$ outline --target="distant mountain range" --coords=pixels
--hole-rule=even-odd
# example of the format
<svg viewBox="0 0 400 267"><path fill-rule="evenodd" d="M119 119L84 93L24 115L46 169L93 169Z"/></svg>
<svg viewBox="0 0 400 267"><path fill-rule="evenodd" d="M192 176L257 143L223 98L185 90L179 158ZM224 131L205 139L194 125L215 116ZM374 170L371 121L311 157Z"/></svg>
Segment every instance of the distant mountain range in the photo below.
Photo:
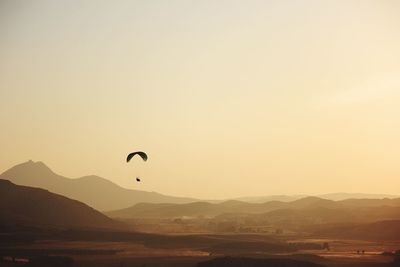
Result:
<svg viewBox="0 0 400 267"><path fill-rule="evenodd" d="M67 197L81 201L94 208L101 211L114 210L129 207L137 203L143 202L152 203L189 203L197 200L192 198L188 198L168 196L154 192L150 192L126 189L119 186L106 179L96 176L87 176L75 179L72 179L56 174L42 162L37 162L30 161L14 166L0 175L0 179L9 180L16 184L42 188Z"/></svg>
<svg viewBox="0 0 400 267"><path fill-rule="evenodd" d="M258 214L240 213L227 213L214 217L214 221L245 221L263 225L274 225L290 229L297 229L302 228L308 232L312 232L319 228L320 225L361 224L370 223L387 220L400 220L400 206L367 206L363 207L342 205L341 207L337 207L335 208L322 206L299 209L292 208L280 209Z"/></svg>
<svg viewBox="0 0 400 267"><path fill-rule="evenodd" d="M294 196L288 195L273 195L269 196L261 196L249 197L245 197L235 198L234 200L253 203L263 203L271 201L275 201L288 202L297 200L308 196L306 195L292 195Z"/></svg>
<svg viewBox="0 0 400 267"><path fill-rule="evenodd" d="M262 210L265 212L270 210L271 203L264 205L266 202L291 202L305 198L307 195L296 195L292 196L282 195L237 198L233 202L210 200L203 201L203 204L189 204L193 202L199 202L199 199L169 196L157 193L123 188L108 180L94 175L73 179L62 176L55 173L42 162L27 161L11 168L0 175L0 179L9 180L16 184L42 188L67 197L81 201L98 210L103 211L111 211L129 208L134 210L141 208L140 212L144 212L142 209L148 210L146 204L133 208L132 206L139 203L162 203L187 204L179 207L175 214L181 214L178 209L189 209L193 205L198 209L209 207L213 210L210 214L219 214L218 210L228 205L227 203L236 204L226 209L233 212L241 206L245 206L250 203L263 205L251 205L250 210ZM395 195L373 194L332 193L317 196L320 198L331 200L358 199L372 199L395 198ZM172 206L167 204L162 207ZM196 214L196 209L191 213ZM247 202L240 205L238 203ZM168 212L162 211L161 214ZM216 204L216 206L210 205L211 204ZM263 206L267 207L266 211Z"/></svg>
<svg viewBox="0 0 400 267"><path fill-rule="evenodd" d="M399 198L400 195L382 194L378 194L356 193L330 193L328 194L324 194L314 195L317 197L337 201L348 199L372 199L395 198ZM247 202L256 203L262 203L270 201L279 201L288 202L300 199L310 195L272 195L270 196L266 196L246 197L236 198L235 200L243 201Z"/></svg>
<svg viewBox="0 0 400 267"><path fill-rule="evenodd" d="M321 194L316 196L318 197L337 201L349 199L380 199L387 198L391 199L400 197L399 195L385 194L376 194L358 193L332 193L328 194Z"/></svg>
<svg viewBox="0 0 400 267"><path fill-rule="evenodd" d="M387 218L391 219L396 218L400 219L400 198L394 199L350 199L339 201L328 200L316 197L307 197L290 202L273 201L262 203L251 203L233 200L220 203L197 202L184 204L170 204L164 203L158 204L140 203L128 208L105 213L111 217L124 219L133 218L191 218L200 217L213 218L217 216L227 216L231 214L234 218L240 215L246 215L255 219L260 219L260 214L265 214L265 218L277 218L286 220L288 218L299 221L309 218L316 218L316 220L324 220L328 222L334 222L354 218L364 218L383 219ZM257 216L252 215L257 214Z"/></svg>
<svg viewBox="0 0 400 267"><path fill-rule="evenodd" d="M56 227L75 228L120 228L122 225L83 203L63 196L52 193L42 189L16 185L9 181L0 179L0 225L7 226L27 225L32 226L58 228Z"/></svg>

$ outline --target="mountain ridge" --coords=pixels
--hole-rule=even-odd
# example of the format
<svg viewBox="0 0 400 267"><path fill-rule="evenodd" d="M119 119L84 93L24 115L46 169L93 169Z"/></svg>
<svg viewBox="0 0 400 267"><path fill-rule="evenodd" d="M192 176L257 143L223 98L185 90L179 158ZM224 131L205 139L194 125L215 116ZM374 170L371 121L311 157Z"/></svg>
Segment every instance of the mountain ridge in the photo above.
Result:
<svg viewBox="0 0 400 267"><path fill-rule="evenodd" d="M326 209L341 212L349 212L352 210L360 210L366 208L376 208L373 210L379 210L379 208L392 207L400 208L400 198L394 199L351 199L339 201L328 200L316 197L306 197L301 199L289 202L277 201L270 201L263 203L250 203L241 201L233 200L218 203L196 202L181 204L164 203L160 204L152 203L138 203L129 208L106 212L107 215L113 218L129 219L130 218L161 218L202 217L211 218L225 214L257 214L261 215L273 211L286 211Z"/></svg>
<svg viewBox="0 0 400 267"><path fill-rule="evenodd" d="M81 202L66 197L58 194L52 193L47 190L25 186L17 185L8 180L0 179L0 221L2 225L17 225L19 224L33 226L78 228L121 228L122 224L117 222L98 211Z"/></svg>
<svg viewBox="0 0 400 267"><path fill-rule="evenodd" d="M337 193L332 193L312 195L301 194L299 195L271 195L261 196L249 197L245 197L233 198L236 200L248 202L253 203L264 203L268 201L272 201L274 200L286 202L290 202L296 200L309 196L313 196L325 199L339 201L349 199L381 199L386 198L391 199L400 197L400 195L388 194L364 193L351 193L339 192Z"/></svg>
<svg viewBox="0 0 400 267"><path fill-rule="evenodd" d="M315 196L297 195L293 196L279 195L275 195L263 197L247 197L222 200L202 200L186 197L178 197L165 195L155 192L151 192L124 188L105 178L95 175L88 175L77 178L69 178L58 174L53 171L44 163L40 161L34 162L31 160L14 166L0 174L0 179L9 180L16 184L41 188L81 201L98 210L105 211L114 211L132 207L136 204L141 203L160 203L183 204L201 201L215 204L230 201L236 201L255 204L263 204L267 202L286 203L300 200L309 197L313 197L321 199L344 201L341 198L348 197L345 201L354 203L354 205L361 205L356 202L366 202L361 199L367 198L374 201L371 197L384 197L389 204L394 199L395 195L373 194L334 193ZM105 195L114 197L111 198L105 198ZM267 201L260 201L267 198Z"/></svg>
<svg viewBox="0 0 400 267"><path fill-rule="evenodd" d="M55 173L46 165L42 162L34 162L30 160L12 167L1 174L0 179L9 180L15 184L42 188L67 197L81 201L98 210L104 211L125 208L140 202L161 203L165 202L178 203L186 203L196 201L198 199L190 198L169 196L154 192L150 192L138 190L127 189L120 186L107 179L94 175L89 175L74 179L65 177ZM112 196L112 198L104 198L105 195Z"/></svg>

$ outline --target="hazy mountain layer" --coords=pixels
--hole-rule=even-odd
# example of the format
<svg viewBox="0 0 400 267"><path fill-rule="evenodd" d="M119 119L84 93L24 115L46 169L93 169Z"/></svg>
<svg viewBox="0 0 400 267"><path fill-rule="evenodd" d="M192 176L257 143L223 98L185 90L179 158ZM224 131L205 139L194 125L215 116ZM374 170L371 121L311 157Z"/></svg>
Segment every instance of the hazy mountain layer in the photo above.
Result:
<svg viewBox="0 0 400 267"><path fill-rule="evenodd" d="M359 222L363 218L373 217L374 219L387 219L400 218L400 198L396 199L351 199L340 201L335 201L314 197L306 197L301 199L290 202L273 201L262 203L250 203L238 201L228 201L220 203L197 202L185 204L158 204L140 203L126 209L112 211L107 213L110 217L127 218L170 218L193 217L204 217L229 216L230 214L234 217L240 215L246 215L257 214L257 220L263 214L270 212L266 217L278 218L300 221L305 219L316 218L325 221L339 221L353 218Z"/></svg>
<svg viewBox="0 0 400 267"><path fill-rule="evenodd" d="M328 194L324 194L316 195L316 197L331 200L338 201L348 199L380 199L387 198L391 199L400 197L399 195L383 194L378 194L356 193L330 193ZM306 195L272 195L270 196L266 196L246 197L236 198L236 200L254 203L263 203L269 201L279 201L288 202L297 200L308 196Z"/></svg>
<svg viewBox="0 0 400 267"><path fill-rule="evenodd" d="M42 188L50 191L59 194L81 201L98 210L114 210L129 207L139 202L158 203L168 202L169 203L186 203L196 201L195 199L168 196L153 192L125 189L113 183L106 179L96 176L87 176L75 179L66 178L55 173L42 162L37 162L30 161L14 166L0 175L0 179L4 179L9 180L16 184Z"/></svg>
<svg viewBox="0 0 400 267"><path fill-rule="evenodd" d="M9 180L16 184L42 188L83 202L96 209L103 211L119 210L129 208L131 212L123 211L111 214L126 217L132 217L132 213L138 212L136 216L148 216L152 217L152 209L160 209L159 216L171 217L173 213L177 216L196 216L200 215L209 216L213 216L228 212L246 212L255 213L267 212L276 209L289 207L285 203L295 202L293 203L303 203L305 196L301 195L291 196L280 195L260 197L245 197L240 200L226 201L208 201L201 204L189 204L198 200L197 199L168 196L154 192L126 189L119 186L106 179L96 176L86 176L76 179L72 179L56 174L42 162L36 162L30 161L14 166L0 175L0 179L4 179ZM315 197L305 198L309 201L313 199L320 201L327 200L326 205L336 205L328 199L339 200L345 199L346 205L365 206L378 205L397 205L393 195L355 194L337 193ZM188 204L183 206L163 205L159 206L155 205L146 206L145 204L134 208L132 206L139 203L163 203ZM376 201L379 197L380 201Z"/></svg>

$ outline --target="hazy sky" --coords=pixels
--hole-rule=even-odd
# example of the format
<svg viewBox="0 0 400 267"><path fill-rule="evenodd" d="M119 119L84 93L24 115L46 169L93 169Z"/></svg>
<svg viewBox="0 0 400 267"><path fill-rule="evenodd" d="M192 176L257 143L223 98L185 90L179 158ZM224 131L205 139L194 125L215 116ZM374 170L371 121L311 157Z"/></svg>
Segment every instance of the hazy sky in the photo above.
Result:
<svg viewBox="0 0 400 267"><path fill-rule="evenodd" d="M70 1L36 1L0 0L0 172L16 164L30 159L44 162L56 172L69 177L97 174L128 188L159 192L173 195L212 198L276 194L314 194L340 191L399 194L400 176L400 1L375 0L341 1L287 1L283 0L259 1L207 0L191 1ZM137 159L129 164L125 163L126 154L136 150L143 150L149 153L149 161L144 163ZM134 177L142 176L142 183L135 183Z"/></svg>

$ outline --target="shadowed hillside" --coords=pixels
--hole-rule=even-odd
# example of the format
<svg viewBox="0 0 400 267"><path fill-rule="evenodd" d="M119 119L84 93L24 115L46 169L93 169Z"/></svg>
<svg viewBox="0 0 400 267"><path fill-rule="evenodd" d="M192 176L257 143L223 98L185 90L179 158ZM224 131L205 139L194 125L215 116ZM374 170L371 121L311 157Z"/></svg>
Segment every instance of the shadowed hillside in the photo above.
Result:
<svg viewBox="0 0 400 267"><path fill-rule="evenodd" d="M136 190L131 190L123 188L103 178L96 176L87 176L75 179L70 179L59 175L55 173L42 162L37 162L30 161L14 166L0 175L0 179L4 179L9 180L16 184L42 188L50 191L59 194L81 201L98 210L114 210L128 207L140 202L159 203L165 202L174 203L185 203L195 201L195 199L175 197L167 196L153 192L148 192Z"/></svg>
<svg viewBox="0 0 400 267"><path fill-rule="evenodd" d="M7 226L16 224L55 227L81 227L104 228L115 228L123 226L83 203L47 191L42 189L15 185L9 181L0 179L0 223Z"/></svg>

